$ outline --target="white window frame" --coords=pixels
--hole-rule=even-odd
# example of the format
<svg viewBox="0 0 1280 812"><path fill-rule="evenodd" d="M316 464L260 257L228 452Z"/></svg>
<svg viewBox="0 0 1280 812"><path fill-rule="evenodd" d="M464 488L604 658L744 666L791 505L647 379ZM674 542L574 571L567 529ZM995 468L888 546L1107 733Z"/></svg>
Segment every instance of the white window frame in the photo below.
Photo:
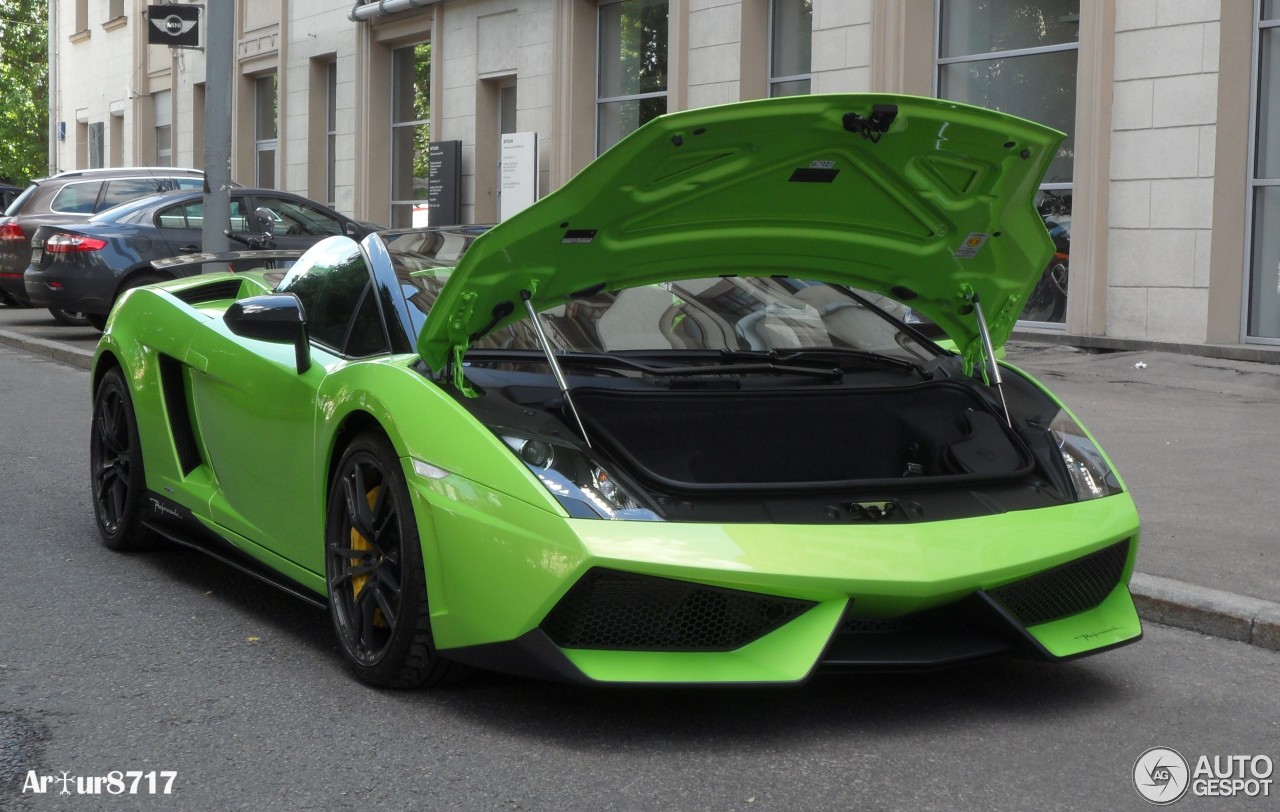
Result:
<svg viewBox="0 0 1280 812"><path fill-rule="evenodd" d="M768 35L766 48L767 66L767 92L769 97L774 97L774 88L779 85L800 81L809 81L809 93L812 94L812 46L810 50L810 58L811 64L809 73L785 76L774 76L774 56L776 5L779 0L769 0L767 12L768 16Z"/></svg>
<svg viewBox="0 0 1280 812"><path fill-rule="evenodd" d="M1067 51L1076 51L1078 67L1079 38L1075 42L989 52L944 58L940 55L942 34L942 5L945 0L935 0L934 19L934 43L933 48L934 68L932 74L932 95L939 99L941 71L944 66L964 63L989 61ZM1073 160L1071 182L1048 182L1040 184L1038 191L1056 192L1065 191L1072 193L1076 168ZM1052 330L1066 330L1066 318L1061 322L1025 321L1020 319L1017 323ZM1070 285L1068 285L1068 308L1070 299ZM1077 77L1077 97L1079 92Z"/></svg>
<svg viewBox="0 0 1280 812"><path fill-rule="evenodd" d="M155 161L157 166L173 166L172 90L163 90L152 94L154 108L153 112L155 123ZM160 132L167 132L168 148L161 150Z"/></svg>
<svg viewBox="0 0 1280 812"><path fill-rule="evenodd" d="M1280 346L1280 338L1250 335L1250 327L1252 304L1252 290L1254 277L1255 221L1256 202L1260 189L1280 186L1280 178L1259 178L1257 163L1258 109L1260 102L1260 64L1262 31L1266 29L1280 28L1280 19L1262 21L1262 0L1253 0L1253 20L1250 91L1250 117L1248 137L1245 219L1245 242L1244 251L1245 262L1240 314L1240 343Z"/></svg>
<svg viewBox="0 0 1280 812"><path fill-rule="evenodd" d="M106 154L106 127L105 122L93 122L88 125L88 165L90 169L105 168Z"/></svg>
<svg viewBox="0 0 1280 812"><path fill-rule="evenodd" d="M414 50L419 46L429 44L431 39L425 39L393 49L392 54L392 99L389 110L391 142L389 190L390 194L390 218L392 227L395 227L397 207L409 206L411 211L415 207L426 207L427 199L399 199L395 197L396 180L395 175L398 157L396 150L396 130L403 128L415 128L419 126L430 126L430 119L417 119L401 121L396 121L396 101L398 89L397 83L402 80L398 73L399 67L396 54L403 50ZM436 70L434 48L432 58L432 71Z"/></svg>
<svg viewBox="0 0 1280 812"><path fill-rule="evenodd" d="M254 79L254 169L255 185L264 188L277 188L280 170L279 163L279 76L275 73L260 75ZM264 80L273 80L273 98L274 138L260 138L262 84ZM272 152L272 177L266 180L260 176L262 152Z"/></svg>
<svg viewBox="0 0 1280 812"><path fill-rule="evenodd" d="M662 91L606 97L600 95L601 59L602 34L601 30L602 20L601 10L607 6L620 4L628 0L602 0L596 6L596 31L595 54L596 58L594 78L595 102L593 109L595 136L595 151L597 156L603 152L600 141L600 108L604 104L660 98L670 100L670 86L671 78L668 72L668 87ZM668 0L668 26L670 26L670 0ZM670 64L670 55L668 51L668 71Z"/></svg>
<svg viewBox="0 0 1280 812"><path fill-rule="evenodd" d="M336 209L336 170L337 154L336 150L337 128L337 59L330 59L326 65L326 132L325 136L326 140L326 186L327 206Z"/></svg>

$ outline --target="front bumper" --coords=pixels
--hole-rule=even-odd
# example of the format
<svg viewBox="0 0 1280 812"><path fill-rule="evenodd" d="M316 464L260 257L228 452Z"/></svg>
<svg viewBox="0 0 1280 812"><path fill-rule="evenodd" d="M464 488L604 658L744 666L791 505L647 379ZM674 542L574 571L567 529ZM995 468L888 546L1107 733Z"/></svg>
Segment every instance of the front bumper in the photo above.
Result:
<svg viewBox="0 0 1280 812"><path fill-rule="evenodd" d="M1138 517L1128 494L1069 505L969 519L915 524L793 526L618 522L566 519L470 483L413 480L420 521L436 644L445 656L494 669L572 681L686 683L800 681L822 668L929 668L1007 652L1058 661L1139 640L1142 628L1127 589L1138 545ZM662 600L663 588L639 600L637 615L650 624L632 640L608 632L592 637L566 631L565 605L582 601L582 585L602 572L748 596L739 609L756 599L774 622L700 647L677 635L663 640L651 615L664 612L672 626L687 622L691 611L726 612L707 598ZM1085 600L1061 601L1078 587L1080 572L1097 570L1099 556L1106 558L1103 575L1086 577L1091 590ZM614 596L626 586L621 581L605 586ZM622 608L605 604L602 616Z"/></svg>

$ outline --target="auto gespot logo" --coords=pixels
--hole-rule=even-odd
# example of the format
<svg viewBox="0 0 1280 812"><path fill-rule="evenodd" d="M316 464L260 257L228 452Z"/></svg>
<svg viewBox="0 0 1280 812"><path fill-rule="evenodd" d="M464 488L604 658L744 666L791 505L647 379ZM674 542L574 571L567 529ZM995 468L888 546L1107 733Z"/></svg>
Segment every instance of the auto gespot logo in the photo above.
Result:
<svg viewBox="0 0 1280 812"><path fill-rule="evenodd" d="M1169 805L1179 800L1189 791L1196 797L1270 797L1274 764L1271 758L1265 755L1199 755L1194 766L1176 750L1166 747L1153 747L1143 752L1134 764L1132 777L1135 788L1141 797L1153 805Z"/></svg>

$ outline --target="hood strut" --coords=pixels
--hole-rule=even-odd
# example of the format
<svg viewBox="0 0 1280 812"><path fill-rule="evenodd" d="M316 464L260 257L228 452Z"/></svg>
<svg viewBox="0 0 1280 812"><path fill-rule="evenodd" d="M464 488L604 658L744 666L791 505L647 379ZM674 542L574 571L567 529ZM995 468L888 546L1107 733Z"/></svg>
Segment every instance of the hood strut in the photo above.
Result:
<svg viewBox="0 0 1280 812"><path fill-rule="evenodd" d="M976 291L971 297L977 319L983 355L983 377L988 385L994 385L999 395L1007 426L1013 428L1002 386L1002 378L1001 373L985 317ZM988 365L990 369L990 377L988 377Z"/></svg>
<svg viewBox="0 0 1280 812"><path fill-rule="evenodd" d="M548 337L541 322L539 314L533 306L531 301L532 293L528 290L521 290L520 294L533 325L540 345L547 359L557 383L564 397L568 410L572 413L584 441L589 448L592 446L580 416L573 402L567 380L558 362Z"/></svg>

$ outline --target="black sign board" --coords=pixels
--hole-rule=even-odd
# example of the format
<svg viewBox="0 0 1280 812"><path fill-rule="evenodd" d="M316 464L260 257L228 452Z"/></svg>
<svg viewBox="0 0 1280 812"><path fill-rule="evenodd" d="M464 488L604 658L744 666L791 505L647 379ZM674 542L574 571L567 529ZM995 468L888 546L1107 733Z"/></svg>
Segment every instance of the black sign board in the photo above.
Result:
<svg viewBox="0 0 1280 812"><path fill-rule="evenodd" d="M461 140L433 141L429 143L429 173L427 195L429 211L429 224L433 226L461 224L461 201L460 190L461 168Z"/></svg>
<svg viewBox="0 0 1280 812"><path fill-rule="evenodd" d="M199 47L199 16L202 6L194 5L148 5L148 44L181 47Z"/></svg>

